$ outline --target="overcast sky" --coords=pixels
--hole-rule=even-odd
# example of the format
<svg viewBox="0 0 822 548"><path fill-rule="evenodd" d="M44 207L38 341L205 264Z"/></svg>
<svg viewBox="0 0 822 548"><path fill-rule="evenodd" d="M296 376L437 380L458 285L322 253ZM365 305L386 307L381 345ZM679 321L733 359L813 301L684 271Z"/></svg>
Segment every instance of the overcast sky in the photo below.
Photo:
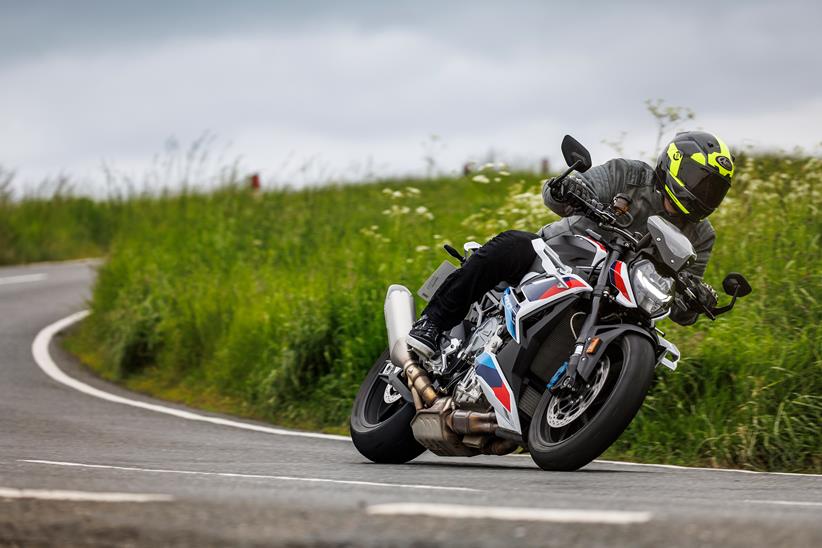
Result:
<svg viewBox="0 0 822 548"><path fill-rule="evenodd" d="M691 126L713 130L734 146L814 148L822 139L821 3L808 1L691 2L431 2L233 1L165 2L0 1L0 166L17 171L18 186L66 172L77 181L101 181L103 163L135 176L146 170L171 136L186 145L208 132L213 163L241 156L243 169L259 171L267 184L302 183L318 180L425 172L424 155L432 155L441 171L457 169L465 161L495 151L500 160L535 161L546 155L558 164L560 138L569 132L590 147L596 163L616 154L601 142L626 132L626 154L634 157L654 147L655 127L642 102L651 97L692 108L698 116Z"/></svg>

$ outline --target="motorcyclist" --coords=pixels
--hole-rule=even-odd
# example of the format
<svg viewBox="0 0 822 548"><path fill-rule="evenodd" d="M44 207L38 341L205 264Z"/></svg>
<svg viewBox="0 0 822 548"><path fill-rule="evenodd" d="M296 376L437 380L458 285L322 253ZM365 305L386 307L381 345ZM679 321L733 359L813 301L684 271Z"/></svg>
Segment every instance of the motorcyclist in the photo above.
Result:
<svg viewBox="0 0 822 548"><path fill-rule="evenodd" d="M500 233L474 252L462 266L446 278L410 331L408 345L423 356L431 356L438 347L441 334L456 325L466 316L471 304L502 281L516 286L538 258L530 241L541 236L550 244L555 237L572 234L585 234L587 228L596 229L596 223L578 213L567 198L572 194L590 197L609 205L617 194L625 194L631 199L630 222L625 229L645 233L648 216L661 215L680 229L693 245L697 258L685 271L695 282L695 299L678 298L670 314L671 319L683 325L694 324L703 306L716 306L716 292L702 280L715 238L715 233L707 217L718 207L728 190L734 173L733 156L724 141L708 132L691 131L679 133L661 152L655 168L641 161L617 158L583 172L572 174L555 188L548 179L544 182L542 191L545 205L563 218L542 228L538 234L512 230Z"/></svg>

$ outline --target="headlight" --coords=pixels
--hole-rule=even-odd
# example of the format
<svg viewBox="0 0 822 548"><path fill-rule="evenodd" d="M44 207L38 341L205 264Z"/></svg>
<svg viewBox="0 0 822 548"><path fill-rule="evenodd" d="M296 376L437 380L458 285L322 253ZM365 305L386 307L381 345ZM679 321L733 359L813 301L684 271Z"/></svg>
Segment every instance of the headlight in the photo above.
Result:
<svg viewBox="0 0 822 548"><path fill-rule="evenodd" d="M644 310L652 317L660 315L665 311L672 301L674 281L657 273L653 264L647 260L643 260L634 264L631 273L631 280L638 306Z"/></svg>

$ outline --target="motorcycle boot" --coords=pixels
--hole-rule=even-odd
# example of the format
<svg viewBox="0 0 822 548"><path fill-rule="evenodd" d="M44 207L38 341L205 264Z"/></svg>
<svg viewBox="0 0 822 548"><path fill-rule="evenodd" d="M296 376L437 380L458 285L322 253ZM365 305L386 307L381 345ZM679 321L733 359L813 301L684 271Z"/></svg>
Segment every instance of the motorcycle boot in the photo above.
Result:
<svg viewBox="0 0 822 548"><path fill-rule="evenodd" d="M426 316L423 316L413 324L407 339L408 346L422 356L429 358L438 350L439 345L439 341L442 331L437 325Z"/></svg>

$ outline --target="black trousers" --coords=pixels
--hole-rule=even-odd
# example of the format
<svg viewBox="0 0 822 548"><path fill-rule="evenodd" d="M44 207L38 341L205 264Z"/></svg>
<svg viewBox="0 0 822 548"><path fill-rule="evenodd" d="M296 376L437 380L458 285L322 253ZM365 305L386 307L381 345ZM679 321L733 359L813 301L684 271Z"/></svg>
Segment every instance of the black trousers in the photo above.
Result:
<svg viewBox="0 0 822 548"><path fill-rule="evenodd" d="M443 330L449 330L465 318L472 303L476 301L485 293L503 281L513 285L518 284L522 277L527 273L537 257L531 242L540 236L529 232L510 230L498 234L470 256L463 266L449 275L438 289L423 312L426 316Z"/></svg>

